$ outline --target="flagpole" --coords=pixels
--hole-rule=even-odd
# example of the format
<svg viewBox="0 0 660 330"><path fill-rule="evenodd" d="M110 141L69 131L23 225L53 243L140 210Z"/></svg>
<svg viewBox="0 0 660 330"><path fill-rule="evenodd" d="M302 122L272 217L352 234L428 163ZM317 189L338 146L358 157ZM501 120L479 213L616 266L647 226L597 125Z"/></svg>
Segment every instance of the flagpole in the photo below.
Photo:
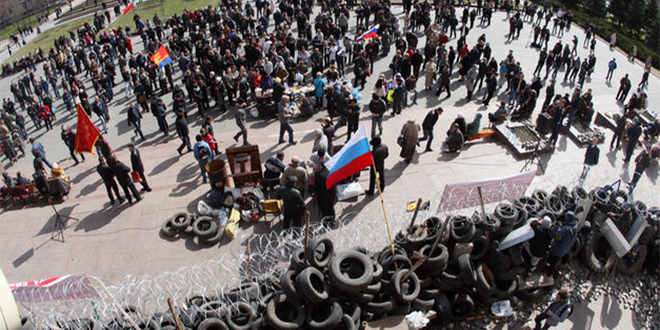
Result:
<svg viewBox="0 0 660 330"><path fill-rule="evenodd" d="M389 222L384 204L384 201L380 184L380 182L379 178L380 174L376 170L374 164L372 164L371 167L375 174L375 179L380 199L382 209L386 226L389 242L391 250L393 256L395 255L395 251L392 238L390 225Z"/></svg>

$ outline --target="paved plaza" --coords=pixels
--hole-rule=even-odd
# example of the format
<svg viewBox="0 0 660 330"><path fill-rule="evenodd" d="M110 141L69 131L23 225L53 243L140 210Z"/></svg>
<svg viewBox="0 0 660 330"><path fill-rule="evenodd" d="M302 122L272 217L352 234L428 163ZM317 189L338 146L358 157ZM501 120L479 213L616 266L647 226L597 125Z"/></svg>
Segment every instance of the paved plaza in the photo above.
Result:
<svg viewBox="0 0 660 330"><path fill-rule="evenodd" d="M198 165L192 153L179 155L175 149L181 143L171 131L169 138L163 138L153 117L146 113L142 123L147 141L133 140L133 132L126 121L126 109L131 100L123 98L123 82L115 88L115 98L110 105L110 121L106 139L122 161L129 163L127 144L134 141L140 150L152 191L143 195L144 199L135 205L109 206L105 189L96 168L97 158L86 154L86 161L74 167L67 148L60 138L60 125L75 126L76 116L66 111L60 100L54 129L48 132L29 130L45 146L50 161L56 161L74 181L67 201L55 206L59 212L79 219L69 222L64 234L64 242L50 240L55 220L51 207L42 206L3 210L0 214L0 237L3 247L0 251L0 266L10 283L78 273L93 275L108 283L118 283L127 275L154 275L219 259L229 262L245 252L244 242L254 233L263 233L270 230L265 224L243 226L235 238L210 248L198 246L190 240L165 240L159 234L160 226L166 218L179 211L195 212L197 203L210 188L201 181ZM452 81L452 98L439 99L431 92L423 90L424 80L418 80L419 104L405 108L400 116L391 117L388 110L384 123L383 141L389 148L389 156L385 163L386 188L384 194L385 204L394 232L406 226L410 215L405 212L406 203L421 197L431 201L431 211L435 210L445 185L518 174L525 166L526 159L517 158L503 142L492 139L467 144L460 154L442 154L440 145L451 122L461 113L469 122L478 113L483 113L482 128L487 126L487 113L496 111L498 101L486 108L479 102L465 102L466 88L454 77ZM595 71L586 87L593 89L595 111L621 113L623 107L614 100L622 74L629 73L634 88L641 80L643 64L629 62L626 55L599 40L595 50L598 58ZM336 207L337 214L351 219L345 226L329 235L348 246L359 245L378 250L388 242L379 199L361 196L356 203L339 202ZM311 155L313 132L327 114L323 111L306 120L292 123L298 145L277 144L279 125L277 120L252 119L248 122L249 142L259 145L262 160L279 151L283 151L287 162L293 155L306 159ZM519 38L508 43L505 36L508 26L505 12L496 12L489 28L476 25L466 40L471 47L484 32L498 62L512 50L516 60L521 62L526 77L531 77L538 58L538 50L529 46L532 38L527 22ZM537 188L550 189L557 185L575 186L582 169L584 151L565 135L561 135L554 153L544 154L540 161L546 169L538 172L527 192ZM570 321L561 325L560 329L627 329L633 327L630 312L602 298L589 305L579 305ZM423 145L409 165L400 158L396 140L404 123L414 118L420 125L427 111L441 105L445 110L436 126L433 152L422 153ZM593 168L585 184L586 189L614 182L618 177L628 182L632 177L635 163L623 164L623 151L608 152L612 131L600 127L606 134L606 143L600 145L601 153L599 165ZM658 167L656 162L642 177L633 196L649 205L660 206L660 199L657 187ZM371 98L370 91L380 73L392 76L388 69L394 50L389 57L378 60L362 94L363 109L360 124L371 130L370 114L366 106ZM222 149L235 145L232 136L238 131L231 111L216 117L213 123L216 137ZM647 91L649 108L654 110L660 103L659 78L652 73ZM574 24L562 40L569 44L574 34L579 38L578 55L584 58L589 50L581 46L586 34ZM32 175L32 156L28 155L7 170L13 175L18 171ZM606 84L607 62L614 57L618 64L611 85ZM10 97L9 84L18 76L11 76L0 81L0 96ZM556 94L572 93L573 86L557 82ZM336 143L346 140L345 126L337 131ZM368 187L369 174L363 171L359 181L363 188ZM199 131L199 117L192 117L191 132ZM543 87L533 118L540 110L545 94ZM171 93L162 98L171 110ZM143 46L138 37L132 41L139 50ZM425 37L418 33L420 48L425 44ZM174 81L180 81L181 73L177 70ZM394 7L394 14L401 14L402 8ZM397 321L381 328L397 327ZM174 116L170 111L168 121L173 124ZM553 46L557 39L553 36L548 44ZM447 45L456 46L456 38ZM483 98L482 90L475 98ZM88 88L92 83L85 77Z"/></svg>

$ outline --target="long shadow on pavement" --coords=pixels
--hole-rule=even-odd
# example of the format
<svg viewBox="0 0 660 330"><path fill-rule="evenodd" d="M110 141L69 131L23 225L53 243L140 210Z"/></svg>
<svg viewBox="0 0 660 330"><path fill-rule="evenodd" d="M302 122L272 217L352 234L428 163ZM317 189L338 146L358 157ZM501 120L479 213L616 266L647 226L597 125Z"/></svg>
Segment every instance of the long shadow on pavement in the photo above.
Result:
<svg viewBox="0 0 660 330"><path fill-rule="evenodd" d="M72 181L75 184L77 184L81 182L88 176L95 172L96 172L96 167L92 167L88 169L76 175L77 176L73 178Z"/></svg>
<svg viewBox="0 0 660 330"><path fill-rule="evenodd" d="M128 202L124 202L124 203L116 207L108 208L97 211L92 213L81 219L77 226L75 227L74 231L84 230L86 232L93 231L101 228L111 222L115 218L119 216L121 212L131 206Z"/></svg>
<svg viewBox="0 0 660 330"><path fill-rule="evenodd" d="M95 182L87 185L81 189L76 197L77 198L88 195L96 191L99 186L104 182L100 179Z"/></svg>
<svg viewBox="0 0 660 330"><path fill-rule="evenodd" d="M176 156L171 157L163 161L154 167L149 175L149 176L153 176L158 174L166 170L174 164L179 160L180 156L176 155Z"/></svg>
<svg viewBox="0 0 660 330"><path fill-rule="evenodd" d="M34 237L46 234L50 234L56 230L55 226L57 217L55 213L51 216L50 216L42 228ZM69 222L68 217L70 216L73 210L79 204L75 204L77 205L68 206L57 209L57 211L60 215L60 216L64 218L64 225L67 229Z"/></svg>

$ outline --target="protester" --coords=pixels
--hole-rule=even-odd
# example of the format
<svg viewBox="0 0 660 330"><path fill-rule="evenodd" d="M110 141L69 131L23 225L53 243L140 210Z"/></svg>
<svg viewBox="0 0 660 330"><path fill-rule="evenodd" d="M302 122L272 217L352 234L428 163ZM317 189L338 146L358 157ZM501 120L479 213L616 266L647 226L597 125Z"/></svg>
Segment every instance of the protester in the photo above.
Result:
<svg viewBox="0 0 660 330"><path fill-rule="evenodd" d="M554 229L552 243L550 248L549 259L548 261L550 266L549 269L556 273L556 266L561 262L563 257L568 254L568 253L577 239L577 219L573 211L566 211L561 218L561 224Z"/></svg>
<svg viewBox="0 0 660 330"><path fill-rule="evenodd" d="M631 196L638 182L643 174L650 165L652 157L649 152L644 148L637 156L635 160L635 168L632 180L629 184L628 192Z"/></svg>
<svg viewBox="0 0 660 330"><path fill-rule="evenodd" d="M434 134L433 133L434 127L439 117L443 113L443 109L440 107L435 109L428 112L423 121L422 126L423 136L417 141L423 141L428 140L425 150L425 152L432 152L431 145L433 138Z"/></svg>
<svg viewBox="0 0 660 330"><path fill-rule="evenodd" d="M585 181L590 169L594 166L598 164L599 156L599 149L598 147L599 139L594 137L591 142L591 143L587 148L585 153L584 164L581 176L578 180L578 186L583 186L584 182Z"/></svg>
<svg viewBox="0 0 660 330"><path fill-rule="evenodd" d="M136 178L138 182L142 185L144 191L150 192L153 190L149 187L146 176L144 173L144 166L140 154L138 150L135 146L136 145L132 143L127 146L130 152L131 167L133 171L139 175Z"/></svg>
<svg viewBox="0 0 660 330"><path fill-rule="evenodd" d="M546 330L552 326L556 326L567 319L570 315L572 313L573 305L569 297L569 289L566 287L562 287L553 298L550 304L543 313L540 314L535 317L535 322L536 322L534 330ZM542 326L544 320L546 323Z"/></svg>
<svg viewBox="0 0 660 330"><path fill-rule="evenodd" d="M120 195L117 184L115 180L115 175L113 171L106 163L104 157L99 157L99 164L96 168L97 172L101 177L104 184L106 188L109 199L111 204L115 203L115 196L120 204L124 202L124 198Z"/></svg>
<svg viewBox="0 0 660 330"><path fill-rule="evenodd" d="M374 194L376 186L376 179L378 179L379 188L382 193L385 189L385 174L384 161L389 155L387 146L381 143L381 137L374 137L371 142L372 146L372 152L374 160L374 165L370 169L370 173L369 188L366 192L366 195L369 196ZM376 173L378 174L378 178L376 178Z"/></svg>
<svg viewBox="0 0 660 330"><path fill-rule="evenodd" d="M181 156L183 148L187 148L187 152L192 151L191 143L190 141L188 123L185 117L183 110L179 110L177 114L177 118L175 122L175 130L180 140L181 138L182 144L176 149Z"/></svg>
<svg viewBox="0 0 660 330"><path fill-rule="evenodd" d="M405 162L409 164L412 160L413 157L416 152L416 147L419 141L418 132L420 127L416 124L414 118L406 122L402 128L397 142L401 148L400 157L404 158Z"/></svg>
<svg viewBox="0 0 660 330"><path fill-rule="evenodd" d="M196 138L196 142L193 148L195 158L198 162L200 169L202 179L204 184L207 182L206 164L213 159L212 157L213 153L208 143L203 140L201 135L197 134L195 138Z"/></svg>
<svg viewBox="0 0 660 330"><path fill-rule="evenodd" d="M289 229L292 225L295 227L301 227L303 224L303 219L305 208L304 200L300 191L295 188L298 178L294 174L284 180L285 184L276 191L274 197L283 201L283 216L282 229Z"/></svg>
<svg viewBox="0 0 660 330"><path fill-rule="evenodd" d="M247 130L245 126L246 120L246 115L245 110L246 104L241 102L235 110L234 114L235 122L239 129L239 132L235 134L233 138L234 138L235 142L238 142L239 137L243 137L243 145L249 145L247 138L248 134Z"/></svg>
<svg viewBox="0 0 660 330"><path fill-rule="evenodd" d="M324 164L329 158L324 149L320 148L317 153L318 156L313 164L314 176L313 176L315 199L317 201L321 218L327 221L334 221L335 215L335 210L334 208L337 201L337 197L336 184L329 188L325 186L329 173L328 169L326 168Z"/></svg>
<svg viewBox="0 0 660 330"><path fill-rule="evenodd" d="M113 172L119 184L122 188L125 196L129 203L129 204L133 204L133 199L137 202L141 201L142 199L133 182L130 173L131 172L130 168L123 163L117 159L115 155L110 155L110 157L108 160L109 165Z"/></svg>
<svg viewBox="0 0 660 330"><path fill-rule="evenodd" d="M35 140L36 139L32 137L31 139L30 137L30 143L32 143L32 153L35 158L38 159L48 166L51 170L53 166L48 160L47 161L45 148L43 146L40 142Z"/></svg>
<svg viewBox="0 0 660 330"><path fill-rule="evenodd" d="M75 143L75 133L72 132L71 128L66 128L63 124L61 127L62 130L61 135L61 139L62 139L69 150L71 156L75 162L74 166L79 164L79 162L75 154L75 149L74 151ZM84 162L85 158L83 153L79 153L82 162Z"/></svg>

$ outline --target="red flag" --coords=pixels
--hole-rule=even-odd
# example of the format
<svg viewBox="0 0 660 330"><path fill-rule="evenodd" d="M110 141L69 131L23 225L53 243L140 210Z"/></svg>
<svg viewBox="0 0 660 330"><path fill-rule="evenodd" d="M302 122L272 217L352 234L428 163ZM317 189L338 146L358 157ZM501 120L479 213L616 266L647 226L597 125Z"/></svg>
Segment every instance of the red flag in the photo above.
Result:
<svg viewBox="0 0 660 330"><path fill-rule="evenodd" d="M77 112L78 118L76 131L74 151L77 152L86 152L90 153L95 154L94 149L94 145L101 135L98 129L92 122L80 104L77 104Z"/></svg>
<svg viewBox="0 0 660 330"><path fill-rule="evenodd" d="M126 7L125 7L123 11L123 15L125 15L130 11L135 8L135 6L133 2L132 2Z"/></svg>

